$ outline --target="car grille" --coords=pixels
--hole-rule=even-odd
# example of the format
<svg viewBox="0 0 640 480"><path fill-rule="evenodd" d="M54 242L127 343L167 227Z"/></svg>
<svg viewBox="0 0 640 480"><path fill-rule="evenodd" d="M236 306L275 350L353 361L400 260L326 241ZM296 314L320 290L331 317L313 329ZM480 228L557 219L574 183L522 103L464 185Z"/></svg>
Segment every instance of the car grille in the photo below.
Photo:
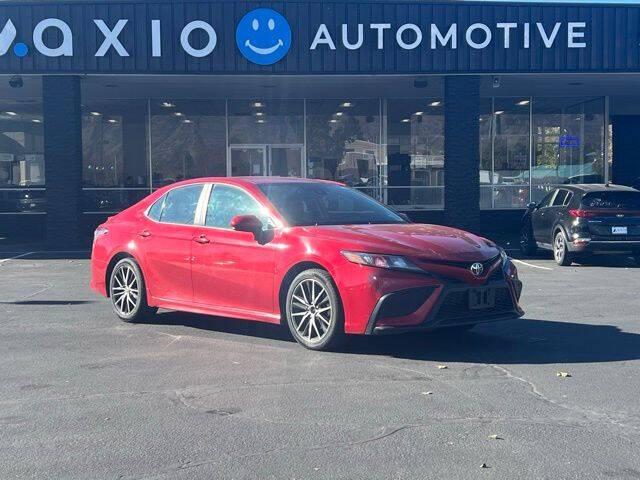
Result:
<svg viewBox="0 0 640 480"><path fill-rule="evenodd" d="M482 310L469 310L469 299L467 290L449 292L446 296L433 320L439 326L467 323L474 320L502 313L507 313L513 311L515 307L508 287L496 287L495 305L493 308Z"/></svg>

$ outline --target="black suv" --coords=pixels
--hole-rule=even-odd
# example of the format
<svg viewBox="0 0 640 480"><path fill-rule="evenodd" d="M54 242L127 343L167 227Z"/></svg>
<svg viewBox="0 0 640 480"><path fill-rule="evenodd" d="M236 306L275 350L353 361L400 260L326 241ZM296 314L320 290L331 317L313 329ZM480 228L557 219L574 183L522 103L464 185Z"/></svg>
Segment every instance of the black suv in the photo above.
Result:
<svg viewBox="0 0 640 480"><path fill-rule="evenodd" d="M538 248L553 250L554 258L559 265L570 265L575 257L598 253L632 254L637 264L640 262L640 191L629 187L607 184L585 184L583 185L564 185L553 190L538 203L530 203L522 220L520 245L522 252L527 255L534 255Z"/></svg>

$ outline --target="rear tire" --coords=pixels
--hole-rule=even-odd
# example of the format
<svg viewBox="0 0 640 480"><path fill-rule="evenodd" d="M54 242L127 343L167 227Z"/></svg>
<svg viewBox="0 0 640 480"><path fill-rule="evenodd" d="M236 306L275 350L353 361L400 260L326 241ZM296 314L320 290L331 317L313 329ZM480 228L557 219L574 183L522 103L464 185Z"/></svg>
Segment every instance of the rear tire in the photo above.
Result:
<svg viewBox="0 0 640 480"><path fill-rule="evenodd" d="M522 226L520 240L520 248L522 253L527 256L535 256L537 253L537 247L534 236L532 227L530 221L528 223Z"/></svg>
<svg viewBox="0 0 640 480"><path fill-rule="evenodd" d="M319 269L308 269L297 275L289 286L285 306L286 317L290 332L297 342L310 350L332 350L343 344L345 336L344 331L344 317L341 302L336 288L331 277L326 271Z"/></svg>
<svg viewBox="0 0 640 480"><path fill-rule="evenodd" d="M555 235L554 240L553 249L554 259L558 265L563 266L567 266L571 265L573 261L573 255L569 252L567 243L563 231L557 231Z"/></svg>
<svg viewBox="0 0 640 480"><path fill-rule="evenodd" d="M146 297L146 287L142 273L137 263L131 258L124 258L115 265L111 273L109 290L112 306L116 314L122 321L132 323L141 321L151 316L156 313L157 309L148 305Z"/></svg>

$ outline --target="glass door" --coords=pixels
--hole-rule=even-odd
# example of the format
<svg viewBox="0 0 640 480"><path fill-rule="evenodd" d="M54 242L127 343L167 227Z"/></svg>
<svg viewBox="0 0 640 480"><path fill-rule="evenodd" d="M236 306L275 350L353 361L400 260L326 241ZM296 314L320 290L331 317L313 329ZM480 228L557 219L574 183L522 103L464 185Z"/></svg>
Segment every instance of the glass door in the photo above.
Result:
<svg viewBox="0 0 640 480"><path fill-rule="evenodd" d="M266 145L231 145L229 148L229 159L228 172L229 176L262 176L266 175L267 167Z"/></svg>
<svg viewBox="0 0 640 480"><path fill-rule="evenodd" d="M280 145L268 145L268 173L270 176L303 177L302 165L303 155L303 146L295 144L292 145L286 144Z"/></svg>

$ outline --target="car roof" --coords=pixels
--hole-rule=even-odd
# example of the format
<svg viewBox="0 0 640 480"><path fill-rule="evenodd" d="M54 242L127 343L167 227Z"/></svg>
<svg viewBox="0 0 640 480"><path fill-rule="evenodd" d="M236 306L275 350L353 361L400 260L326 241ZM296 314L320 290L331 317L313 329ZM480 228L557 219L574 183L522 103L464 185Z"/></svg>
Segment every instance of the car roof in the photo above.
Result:
<svg viewBox="0 0 640 480"><path fill-rule="evenodd" d="M222 183L242 186L251 185L271 184L282 183L322 183L341 184L338 182L327 180L293 177L271 176L235 176L233 177L201 177L182 181L171 184L170 186L183 185L187 185L197 183Z"/></svg>
<svg viewBox="0 0 640 480"><path fill-rule="evenodd" d="M625 191L636 192L637 190L631 187L626 186L622 185L610 184L568 184L557 187L560 188L564 188L570 190L586 193L598 192L621 191Z"/></svg>

